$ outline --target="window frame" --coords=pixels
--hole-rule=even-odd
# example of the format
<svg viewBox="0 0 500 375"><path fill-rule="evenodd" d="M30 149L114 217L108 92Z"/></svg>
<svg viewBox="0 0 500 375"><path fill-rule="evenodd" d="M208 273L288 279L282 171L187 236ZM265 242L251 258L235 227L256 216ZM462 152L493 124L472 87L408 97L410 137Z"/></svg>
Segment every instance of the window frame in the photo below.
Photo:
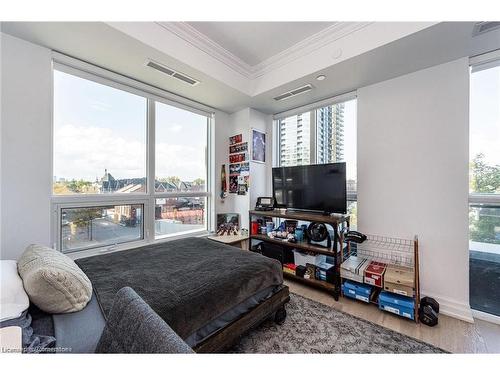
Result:
<svg viewBox="0 0 500 375"><path fill-rule="evenodd" d="M155 203L157 198L188 197L206 197L205 218L205 229L189 232L189 236L196 235L204 235L213 229L215 204L213 195L215 190L215 182L213 176L215 155L214 144L214 129L215 113L212 108L127 77L61 54L54 51L52 58L52 103L54 103L54 71L58 70L93 82L137 95L146 99L146 191L139 193L85 194L56 195L53 191L53 182L50 178L51 226L51 242L55 249L62 252L61 227L61 221L62 209L76 207L89 207L102 205L137 204L144 204L143 233L143 239L98 247L91 247L83 249L67 250L63 253L90 253L121 250L137 247L150 243L161 242L184 237L188 232L163 236L155 238ZM156 102L161 103L207 117L206 178L206 192L155 192L155 108ZM54 160L54 104L51 110L51 176L53 176Z"/></svg>
<svg viewBox="0 0 500 375"><path fill-rule="evenodd" d="M490 65L494 64L496 65L500 64L500 49L491 52L471 57L470 57L469 61L470 71L470 75L469 79L471 79L474 70L479 69L480 70L484 69L488 69ZM500 193L485 193L469 192L468 199L468 205L470 206L476 204L486 204L498 206L500 207ZM470 131L469 134L469 143L470 141ZM470 169L469 171L469 178L470 176ZM469 158L469 163L471 161Z"/></svg>
<svg viewBox="0 0 500 375"><path fill-rule="evenodd" d="M469 83L473 73L494 66L498 66L500 63L500 49L494 51L476 56L469 57ZM471 207L484 205L489 206L492 208L500 208L500 193L485 193L469 192L468 195L468 203L467 201L468 209L467 211L469 214ZM474 317L498 324L500 321L500 317L481 310L472 309L472 314ZM470 134L470 128L469 131L469 146L471 141ZM470 246L468 246L468 256L470 256ZM468 234L468 240L470 244L470 240L470 231ZM469 171L469 177L468 182L470 179L470 168ZM471 161L469 153L469 164Z"/></svg>
<svg viewBox="0 0 500 375"><path fill-rule="evenodd" d="M287 111L278 113L273 116L273 131L274 135L273 150L273 167L277 167L281 166L281 136L279 126L279 121L284 118L309 112L310 114L310 122L311 126L309 143L310 157L310 165L317 164L317 128L316 124L317 110L321 108L353 100L357 100L357 91L353 91L347 93L309 104ZM357 188L355 192L347 192L347 202L357 202ZM358 123L356 117L356 133Z"/></svg>

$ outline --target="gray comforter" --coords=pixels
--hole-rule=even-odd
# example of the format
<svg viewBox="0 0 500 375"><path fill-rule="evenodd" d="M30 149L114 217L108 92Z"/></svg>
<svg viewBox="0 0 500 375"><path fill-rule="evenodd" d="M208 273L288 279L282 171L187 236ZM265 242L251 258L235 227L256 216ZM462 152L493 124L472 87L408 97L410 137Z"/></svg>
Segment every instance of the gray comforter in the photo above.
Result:
<svg viewBox="0 0 500 375"><path fill-rule="evenodd" d="M283 280L280 262L249 251L243 251L234 247L222 244L203 238L188 238L143 247L136 249L75 260L92 282L94 290L105 316L108 315L115 295L122 287L130 286L151 306L154 311L170 325L181 338L185 339L202 327L245 300L266 288L282 286Z"/></svg>

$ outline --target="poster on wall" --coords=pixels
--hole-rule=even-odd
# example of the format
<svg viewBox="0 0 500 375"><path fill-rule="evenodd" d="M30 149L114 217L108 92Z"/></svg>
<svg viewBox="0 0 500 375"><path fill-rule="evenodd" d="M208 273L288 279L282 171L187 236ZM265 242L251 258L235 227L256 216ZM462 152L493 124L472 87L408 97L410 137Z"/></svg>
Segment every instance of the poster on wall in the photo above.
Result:
<svg viewBox="0 0 500 375"><path fill-rule="evenodd" d="M252 128L252 158L251 160L256 162L265 163L266 159L265 151L266 143L266 133Z"/></svg>
<svg viewBox="0 0 500 375"><path fill-rule="evenodd" d="M238 175L230 175L229 178L229 193L237 193L238 191Z"/></svg>
<svg viewBox="0 0 500 375"><path fill-rule="evenodd" d="M248 162L245 162L240 164L240 173L243 175L249 175L250 167Z"/></svg>
<svg viewBox="0 0 500 375"><path fill-rule="evenodd" d="M238 163L243 162L247 160L247 153L239 153L237 154L231 154L229 155L229 159L230 163Z"/></svg>
<svg viewBox="0 0 500 375"><path fill-rule="evenodd" d="M229 152L230 154L237 153L246 152L248 149L248 143L246 142L238 144L234 145L231 145L229 148Z"/></svg>
<svg viewBox="0 0 500 375"><path fill-rule="evenodd" d="M232 145L243 142L242 141L242 134L237 134L239 135L236 135L229 137L229 144Z"/></svg>
<svg viewBox="0 0 500 375"><path fill-rule="evenodd" d="M230 176L231 175L240 174L241 172L241 164L230 164L229 169Z"/></svg>

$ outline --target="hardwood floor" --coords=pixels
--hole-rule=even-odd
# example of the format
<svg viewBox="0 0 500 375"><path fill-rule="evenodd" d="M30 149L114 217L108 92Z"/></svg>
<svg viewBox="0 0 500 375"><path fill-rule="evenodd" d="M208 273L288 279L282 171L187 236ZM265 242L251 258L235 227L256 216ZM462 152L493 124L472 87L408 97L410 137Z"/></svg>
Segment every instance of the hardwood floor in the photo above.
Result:
<svg viewBox="0 0 500 375"><path fill-rule="evenodd" d="M430 327L407 320L379 310L375 305L369 305L342 297L337 303L329 293L286 279L285 284L289 286L291 292L314 300L355 316L369 321L436 346L453 353L500 353L500 325L490 323L476 319L472 324L440 314L438 326Z"/></svg>

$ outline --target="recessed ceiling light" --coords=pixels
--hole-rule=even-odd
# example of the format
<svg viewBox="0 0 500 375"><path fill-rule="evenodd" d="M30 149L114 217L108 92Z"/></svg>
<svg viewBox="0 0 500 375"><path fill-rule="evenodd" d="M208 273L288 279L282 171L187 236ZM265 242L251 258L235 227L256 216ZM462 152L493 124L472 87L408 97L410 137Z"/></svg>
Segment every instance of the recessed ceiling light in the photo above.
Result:
<svg viewBox="0 0 500 375"><path fill-rule="evenodd" d="M321 81L325 80L326 78L326 76L324 75L320 75L316 77L316 80Z"/></svg>

